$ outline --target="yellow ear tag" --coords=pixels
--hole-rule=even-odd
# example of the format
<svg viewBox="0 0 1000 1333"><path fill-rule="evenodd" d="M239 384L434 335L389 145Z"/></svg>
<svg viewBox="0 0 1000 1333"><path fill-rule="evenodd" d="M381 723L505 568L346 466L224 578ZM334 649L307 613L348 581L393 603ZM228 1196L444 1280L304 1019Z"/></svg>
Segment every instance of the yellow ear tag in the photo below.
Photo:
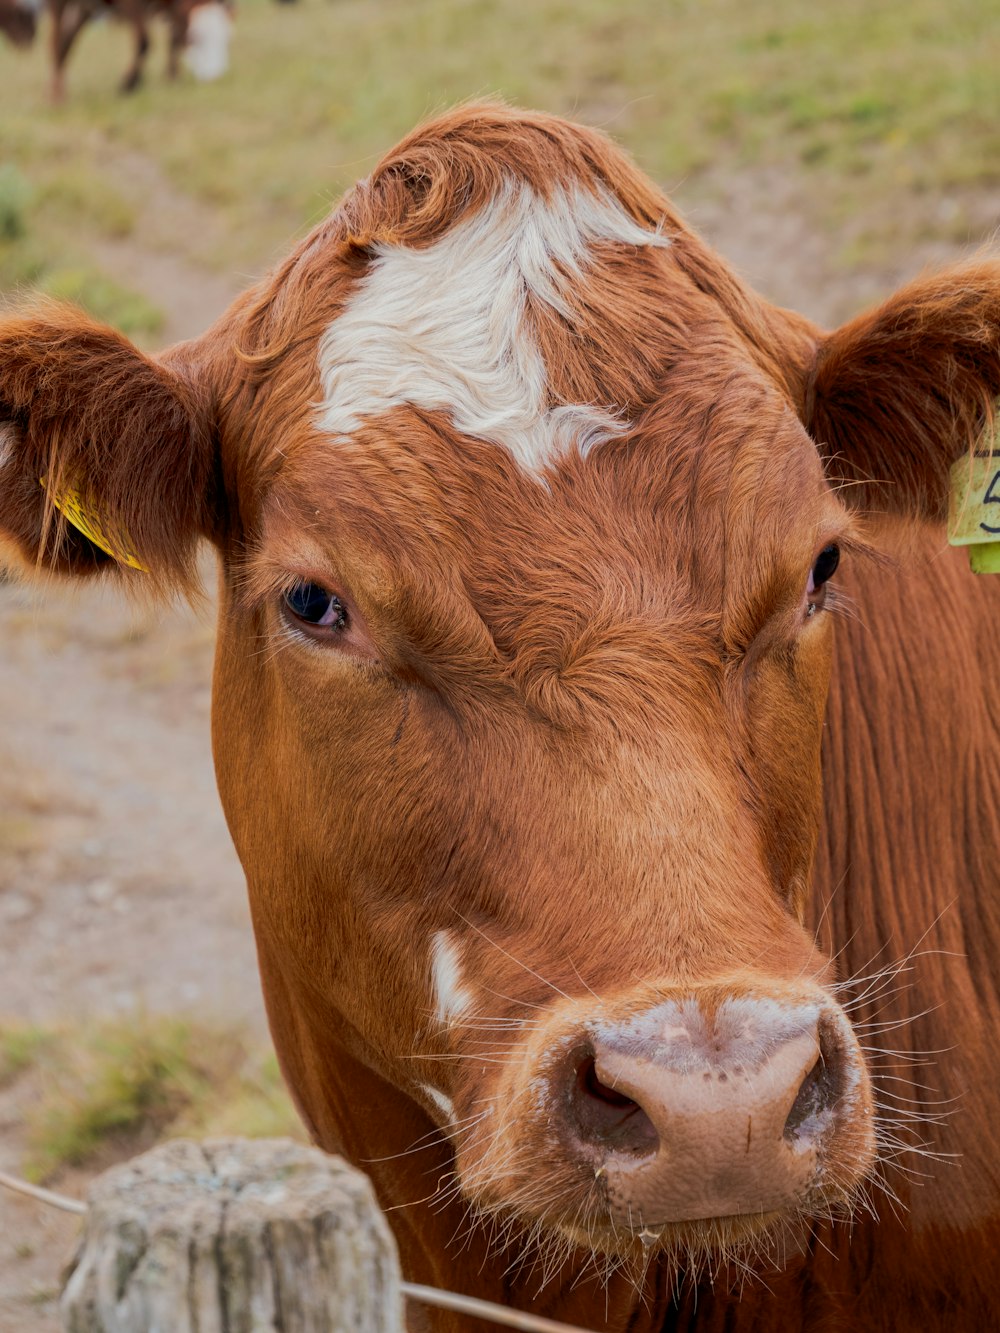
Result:
<svg viewBox="0 0 1000 1333"><path fill-rule="evenodd" d="M87 507L79 493L74 490L65 490L53 495L53 504L65 517L67 521L95 545L118 562L142 572L147 572L132 552L130 539L123 533L109 535L93 512ZM39 479L43 489L47 489L45 479Z"/></svg>
<svg viewBox="0 0 1000 1333"><path fill-rule="evenodd" d="M969 546L970 567L974 573L1000 573L1000 430L991 440L984 434L972 456L960 458L952 467L948 530L949 543L956 546Z"/></svg>

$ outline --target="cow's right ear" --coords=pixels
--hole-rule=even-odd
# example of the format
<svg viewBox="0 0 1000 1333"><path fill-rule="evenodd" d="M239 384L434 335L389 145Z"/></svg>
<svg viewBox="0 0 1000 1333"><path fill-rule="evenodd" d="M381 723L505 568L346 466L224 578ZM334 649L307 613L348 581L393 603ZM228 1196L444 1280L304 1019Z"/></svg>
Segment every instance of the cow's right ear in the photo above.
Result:
<svg viewBox="0 0 1000 1333"><path fill-rule="evenodd" d="M217 453L209 397L193 374L144 355L123 336L70 308L48 306L32 314L0 320L0 535L29 566L65 574L84 575L139 566L153 588L190 590L195 585L194 560L199 538L212 536L217 505Z"/></svg>

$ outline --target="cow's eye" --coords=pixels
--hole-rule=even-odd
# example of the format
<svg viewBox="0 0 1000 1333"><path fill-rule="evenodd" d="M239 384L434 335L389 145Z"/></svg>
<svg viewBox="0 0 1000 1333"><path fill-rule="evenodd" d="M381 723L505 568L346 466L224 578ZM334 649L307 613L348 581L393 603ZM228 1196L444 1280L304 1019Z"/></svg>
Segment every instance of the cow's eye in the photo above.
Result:
<svg viewBox="0 0 1000 1333"><path fill-rule="evenodd" d="M309 626L337 631L345 631L348 624L347 612L339 597L316 583L300 580L284 592L284 605L295 619Z"/></svg>
<svg viewBox="0 0 1000 1333"><path fill-rule="evenodd" d="M825 599L826 585L835 573L839 563L840 551L836 544L830 544L820 551L810 572L806 594L807 607L806 614L811 616L821 607Z"/></svg>

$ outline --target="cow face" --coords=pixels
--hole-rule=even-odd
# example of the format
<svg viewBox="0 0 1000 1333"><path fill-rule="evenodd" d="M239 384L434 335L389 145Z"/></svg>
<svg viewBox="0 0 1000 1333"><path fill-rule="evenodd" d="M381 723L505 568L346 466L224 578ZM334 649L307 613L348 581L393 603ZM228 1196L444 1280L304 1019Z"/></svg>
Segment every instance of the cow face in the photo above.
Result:
<svg viewBox="0 0 1000 1333"><path fill-rule="evenodd" d="M979 431L996 364L967 350L997 306L1000 277L988 266L923 285L831 338L749 295L635 171L596 134L492 108L458 113L408 139L278 273L199 341L150 362L110 333L57 313L10 321L0 331L0 399L9 423L0 470L0 526L28 556L73 573L109 566L127 548L154 579L184 581L198 537L212 539L223 559L214 731L220 791L248 879L265 989L279 1053L309 1123L327 1146L364 1143L366 1108L336 1096L338 1052L375 1072L410 1108L413 1139L428 1114L453 1144L458 1191L479 1210L619 1259L664 1248L696 1256L761 1243L789 1222L847 1208L874 1159L873 1103L863 1057L802 918L820 816L819 756L840 555L863 555L868 489L836 487L877 457L897 483L888 505L921 518L941 511L947 466ZM69 487L100 517L108 555L51 508ZM876 400L864 368L877 355L883 371ZM904 467L892 433L906 434Z"/></svg>
<svg viewBox="0 0 1000 1333"><path fill-rule="evenodd" d="M222 796L248 875L262 952L328 1031L349 1030L351 1047L455 1134L462 1185L480 1207L517 1213L613 1253L653 1240L692 1247L723 1216L740 1235L792 1209L842 1203L870 1162L873 1142L869 1088L857 1044L824 983L828 968L799 922L818 822L819 746L831 646L827 578L837 550L854 542L852 522L827 487L816 451L787 405L748 368L716 383L658 404L644 429L524 468L497 443L464 437L439 409L391 408L334 442L308 409L260 509L254 553L227 589L215 714ZM258 394L257 428L278 434L287 403ZM683 430L689 413L705 422L699 439Z"/></svg>

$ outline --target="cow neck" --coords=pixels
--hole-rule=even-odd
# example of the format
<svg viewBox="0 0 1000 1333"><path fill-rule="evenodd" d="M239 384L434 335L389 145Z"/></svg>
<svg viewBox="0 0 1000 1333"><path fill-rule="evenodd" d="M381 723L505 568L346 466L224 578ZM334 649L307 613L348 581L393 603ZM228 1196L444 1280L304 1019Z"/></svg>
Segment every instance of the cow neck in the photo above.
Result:
<svg viewBox="0 0 1000 1333"><path fill-rule="evenodd" d="M944 533L927 530L899 556L899 569L845 573L844 585L857 613L837 626L837 644L824 744L824 825L819 844L813 908L824 946L837 956L840 977L868 976L915 951L912 965L888 988L861 982L852 993L870 992L850 1014L855 1024L876 1023L865 1043L897 1054L872 1052L876 1091L906 1109L944 1118L915 1133L941 1161L910 1155L883 1170L898 1204L873 1190L880 1221L862 1219L853 1230L850 1261L857 1268L869 1254L873 1289L912 1293L915 1327L922 1301L949 1287L963 1296L948 1327L975 1328L996 1297L988 1288L1000 1232L1000 1219L988 1216L1000 1146L1000 1126L973 1113L995 1098L996 1065L989 1038L1000 1022L995 960L1000 952L1000 842L992 808L1000 779L1000 719L990 658L982 648L994 590L988 579L970 577L963 553L944 549Z"/></svg>
<svg viewBox="0 0 1000 1333"><path fill-rule="evenodd" d="M583 1254L540 1287L538 1271L509 1272L510 1259L491 1256L488 1233L480 1227L470 1231L467 1210L457 1202L438 1207L430 1199L451 1176L454 1161L450 1146L420 1106L380 1074L337 1036L350 1030L337 1020L323 1022L297 1007L278 970L269 965L266 948L261 953L261 970L276 1047L281 1051L284 1076L298 1094L299 1108L316 1142L327 1151L339 1153L369 1176L395 1236L406 1279L468 1294L603 1333L688 1333L717 1326L748 1330L799 1307L804 1298L806 1272L813 1292L819 1284L846 1292L850 1290L845 1231L826 1228L799 1254L792 1253L782 1274L766 1274L766 1285L746 1287L739 1273L726 1274L715 1281L695 1285L663 1260L651 1263L640 1289L619 1273L605 1283L596 1280ZM428 1333L491 1333L495 1326L427 1308L410 1315L410 1329ZM828 1283L818 1274L828 1268Z"/></svg>

